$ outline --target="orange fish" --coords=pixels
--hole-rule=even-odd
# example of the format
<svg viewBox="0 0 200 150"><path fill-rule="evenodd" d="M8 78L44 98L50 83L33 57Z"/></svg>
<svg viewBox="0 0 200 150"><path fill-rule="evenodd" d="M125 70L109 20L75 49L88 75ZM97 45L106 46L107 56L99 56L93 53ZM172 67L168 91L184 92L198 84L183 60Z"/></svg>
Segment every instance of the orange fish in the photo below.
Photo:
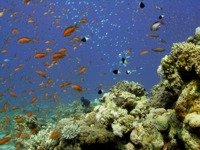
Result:
<svg viewBox="0 0 200 150"><path fill-rule="evenodd" d="M77 84L73 84L75 85L71 85L72 89L73 89L79 92L82 92L83 90L81 86Z"/></svg>
<svg viewBox="0 0 200 150"><path fill-rule="evenodd" d="M12 139L9 137L3 137L5 138L1 138L0 141L0 145L2 145L7 143Z"/></svg>
<svg viewBox="0 0 200 150"><path fill-rule="evenodd" d="M88 23L88 19L86 18L82 18L80 21L80 23L84 24Z"/></svg>
<svg viewBox="0 0 200 150"><path fill-rule="evenodd" d="M20 38L16 41L21 44L25 44L31 42L33 40L31 38L27 37L24 37Z"/></svg>
<svg viewBox="0 0 200 150"><path fill-rule="evenodd" d="M160 47L155 48L151 49L156 52L161 52L165 51L165 49Z"/></svg>
<svg viewBox="0 0 200 150"><path fill-rule="evenodd" d="M58 60L65 57L66 55L64 53L58 52L56 54L55 52L52 56L53 61L54 60Z"/></svg>
<svg viewBox="0 0 200 150"><path fill-rule="evenodd" d="M60 48L59 50L59 54L60 53L66 54L67 50L67 48Z"/></svg>
<svg viewBox="0 0 200 150"><path fill-rule="evenodd" d="M50 85L53 85L54 81L52 79L48 79L47 83Z"/></svg>
<svg viewBox="0 0 200 150"><path fill-rule="evenodd" d="M29 5L31 0L23 0L23 3L27 5Z"/></svg>
<svg viewBox="0 0 200 150"><path fill-rule="evenodd" d="M33 116L33 112L31 111L30 111L25 114L25 115L29 117Z"/></svg>
<svg viewBox="0 0 200 150"><path fill-rule="evenodd" d="M140 56L143 56L149 54L149 51L147 50L143 50L140 52Z"/></svg>
<svg viewBox="0 0 200 150"><path fill-rule="evenodd" d="M71 83L67 81L65 82L64 82L60 84L60 88L64 88L63 87L71 85Z"/></svg>
<svg viewBox="0 0 200 150"><path fill-rule="evenodd" d="M9 95L15 98L17 97L17 94L15 92L11 91L10 90Z"/></svg>
<svg viewBox="0 0 200 150"><path fill-rule="evenodd" d="M19 30L17 28L13 28L11 32L12 32L13 35L15 35L19 33Z"/></svg>
<svg viewBox="0 0 200 150"><path fill-rule="evenodd" d="M24 67L24 64L21 64L17 66L14 70L14 72L18 72L20 70Z"/></svg>
<svg viewBox="0 0 200 150"><path fill-rule="evenodd" d="M66 28L63 32L63 35L64 37L69 36L77 29L77 26L75 24L74 26L70 26Z"/></svg>
<svg viewBox="0 0 200 150"><path fill-rule="evenodd" d="M87 70L87 68L83 66L79 68L79 72L80 74L84 74Z"/></svg>
<svg viewBox="0 0 200 150"><path fill-rule="evenodd" d="M30 103L32 104L36 103L37 99L37 97L35 96L31 98Z"/></svg>
<svg viewBox="0 0 200 150"><path fill-rule="evenodd" d="M43 58L47 56L47 53L41 52L37 52L34 56L34 58L38 59Z"/></svg>
<svg viewBox="0 0 200 150"><path fill-rule="evenodd" d="M80 43L81 42L81 38L79 37L73 37L71 41L72 42L76 42Z"/></svg>
<svg viewBox="0 0 200 150"><path fill-rule="evenodd" d="M4 102L3 109L6 113L7 112L9 107L9 105L7 101L5 104Z"/></svg>
<svg viewBox="0 0 200 150"><path fill-rule="evenodd" d="M46 78L46 73L43 71L37 70L36 73L40 76Z"/></svg>

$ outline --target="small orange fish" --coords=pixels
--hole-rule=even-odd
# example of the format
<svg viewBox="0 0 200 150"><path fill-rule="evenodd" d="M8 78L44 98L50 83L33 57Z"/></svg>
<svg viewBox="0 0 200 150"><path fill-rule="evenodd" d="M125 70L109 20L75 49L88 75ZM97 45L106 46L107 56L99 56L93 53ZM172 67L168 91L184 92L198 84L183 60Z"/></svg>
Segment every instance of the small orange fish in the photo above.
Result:
<svg viewBox="0 0 200 150"><path fill-rule="evenodd" d="M24 67L24 64L21 64L17 66L14 70L14 72L18 72L20 70Z"/></svg>
<svg viewBox="0 0 200 150"><path fill-rule="evenodd" d="M29 5L31 0L23 0L23 3L27 5Z"/></svg>
<svg viewBox="0 0 200 150"><path fill-rule="evenodd" d="M65 81L67 82L64 82L60 84L60 88L64 88L63 87L71 85L71 82Z"/></svg>
<svg viewBox="0 0 200 150"><path fill-rule="evenodd" d="M84 74L87 70L88 69L84 66L83 66L79 68L79 72L80 74Z"/></svg>
<svg viewBox="0 0 200 150"><path fill-rule="evenodd" d="M3 137L5 138L1 138L0 141L0 145L2 145L7 143L12 139L9 137Z"/></svg>
<svg viewBox="0 0 200 150"><path fill-rule="evenodd" d="M6 113L7 112L9 107L9 103L7 101L5 104L4 102L3 109Z"/></svg>
<svg viewBox="0 0 200 150"><path fill-rule="evenodd" d="M60 53L66 54L67 50L67 48L60 48L59 50L59 54Z"/></svg>
<svg viewBox="0 0 200 150"><path fill-rule="evenodd" d="M70 26L66 28L63 32L63 35L64 37L69 36L77 29L77 26L75 24L74 26Z"/></svg>
<svg viewBox="0 0 200 150"><path fill-rule="evenodd" d="M81 38L79 37L73 37L71 41L72 42L76 42L80 43L81 42Z"/></svg>
<svg viewBox="0 0 200 150"><path fill-rule="evenodd" d="M165 49L160 47L155 48L151 49L156 52L161 52L165 51Z"/></svg>
<svg viewBox="0 0 200 150"><path fill-rule="evenodd" d="M66 55L64 53L58 52L56 54L55 52L52 56L53 61L54 60L58 60L65 57Z"/></svg>
<svg viewBox="0 0 200 150"><path fill-rule="evenodd" d="M34 56L34 58L38 59L43 58L47 56L47 53L41 52L37 52Z"/></svg>
<svg viewBox="0 0 200 150"><path fill-rule="evenodd" d="M143 56L149 54L149 51L147 50L143 50L140 52L140 56Z"/></svg>
<svg viewBox="0 0 200 150"><path fill-rule="evenodd" d="M33 116L33 112L31 111L30 111L25 114L25 115L29 117Z"/></svg>
<svg viewBox="0 0 200 150"><path fill-rule="evenodd" d="M82 18L81 20L80 18L80 23L84 24L88 23L88 19L86 18Z"/></svg>
<svg viewBox="0 0 200 150"><path fill-rule="evenodd" d="M37 97L35 96L31 98L30 103L32 104L36 103L37 99Z"/></svg>
<svg viewBox="0 0 200 150"><path fill-rule="evenodd" d="M17 97L17 95L14 91L10 91L9 94L11 96L15 98Z"/></svg>
<svg viewBox="0 0 200 150"><path fill-rule="evenodd" d="M75 91L82 92L83 90L83 89L80 85L76 84L72 84L74 85L71 85L72 89L77 90Z"/></svg>
<svg viewBox="0 0 200 150"><path fill-rule="evenodd" d="M19 34L19 30L17 28L13 28L11 31L13 35Z"/></svg>
<svg viewBox="0 0 200 150"><path fill-rule="evenodd" d="M44 71L38 70L35 72L40 76L46 78L46 73Z"/></svg>
<svg viewBox="0 0 200 150"><path fill-rule="evenodd" d="M27 37L24 37L20 38L16 41L21 44L25 44L31 42L33 40L31 38Z"/></svg>
<svg viewBox="0 0 200 150"><path fill-rule="evenodd" d="M48 79L47 83L50 85L53 85L54 81L52 79Z"/></svg>

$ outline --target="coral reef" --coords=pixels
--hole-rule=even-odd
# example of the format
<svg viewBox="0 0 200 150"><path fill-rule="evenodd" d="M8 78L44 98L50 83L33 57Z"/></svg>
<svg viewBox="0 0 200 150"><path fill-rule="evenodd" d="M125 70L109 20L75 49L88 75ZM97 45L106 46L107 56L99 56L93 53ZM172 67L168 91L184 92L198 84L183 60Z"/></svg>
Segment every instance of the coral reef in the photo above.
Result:
<svg viewBox="0 0 200 150"><path fill-rule="evenodd" d="M124 150L146 149L151 150L180 150L184 149L195 150L200 149L200 63L200 28L198 28L194 37L188 38L187 42L179 43L173 45L170 55L164 57L158 70L161 77L161 82L155 86L152 92L150 99L143 86L135 82L121 81L111 88L109 92L104 94L99 100L100 103L96 105L92 111L85 114L82 108L78 105L76 107L82 109L73 111L67 110L67 115L62 113L63 118L56 123L47 122L44 126L37 123L37 119L29 119L19 116L16 120L16 128L18 131L23 124L23 133L31 133L31 135L25 138L16 137L16 141L19 143L20 149L41 150L88 150L97 149ZM36 128L36 132L31 131ZM72 115L75 111L76 115ZM63 108L58 110L65 110Z"/></svg>

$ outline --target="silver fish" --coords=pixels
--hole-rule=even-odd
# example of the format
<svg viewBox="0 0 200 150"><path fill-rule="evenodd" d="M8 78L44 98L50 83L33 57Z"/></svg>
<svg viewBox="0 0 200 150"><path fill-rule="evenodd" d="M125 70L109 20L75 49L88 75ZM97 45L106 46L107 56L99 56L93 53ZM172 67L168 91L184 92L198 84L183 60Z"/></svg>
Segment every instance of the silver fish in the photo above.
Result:
<svg viewBox="0 0 200 150"><path fill-rule="evenodd" d="M150 30L153 31L157 31L163 24L164 23L160 20L161 21L157 21L153 23L150 27Z"/></svg>

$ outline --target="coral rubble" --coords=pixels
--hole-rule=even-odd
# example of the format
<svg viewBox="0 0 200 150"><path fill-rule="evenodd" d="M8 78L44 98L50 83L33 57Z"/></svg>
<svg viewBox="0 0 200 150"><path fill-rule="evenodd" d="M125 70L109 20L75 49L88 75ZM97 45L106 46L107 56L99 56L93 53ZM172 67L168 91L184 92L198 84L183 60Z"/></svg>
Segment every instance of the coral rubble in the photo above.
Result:
<svg viewBox="0 0 200 150"><path fill-rule="evenodd" d="M195 36L188 38L187 42L179 43L173 45L170 55L164 57L162 60L158 70L161 76L161 82L155 86L152 92L152 96L149 98L146 92L142 85L134 82L122 81L117 83L109 92L104 94L99 103L91 112L77 116L69 115L70 117L62 119L56 123L52 124L48 123L43 127L39 125L33 120L23 120L17 119L16 129L18 129L21 124L24 123L25 130L30 130L37 128L38 131L24 139L22 138L16 138L17 143L20 143L20 149L39 150L80 150L97 149L124 150L146 149L151 150L165 150L169 149L174 150L180 150L184 149L195 150L200 149L200 45L200 30L199 27L196 31Z"/></svg>

